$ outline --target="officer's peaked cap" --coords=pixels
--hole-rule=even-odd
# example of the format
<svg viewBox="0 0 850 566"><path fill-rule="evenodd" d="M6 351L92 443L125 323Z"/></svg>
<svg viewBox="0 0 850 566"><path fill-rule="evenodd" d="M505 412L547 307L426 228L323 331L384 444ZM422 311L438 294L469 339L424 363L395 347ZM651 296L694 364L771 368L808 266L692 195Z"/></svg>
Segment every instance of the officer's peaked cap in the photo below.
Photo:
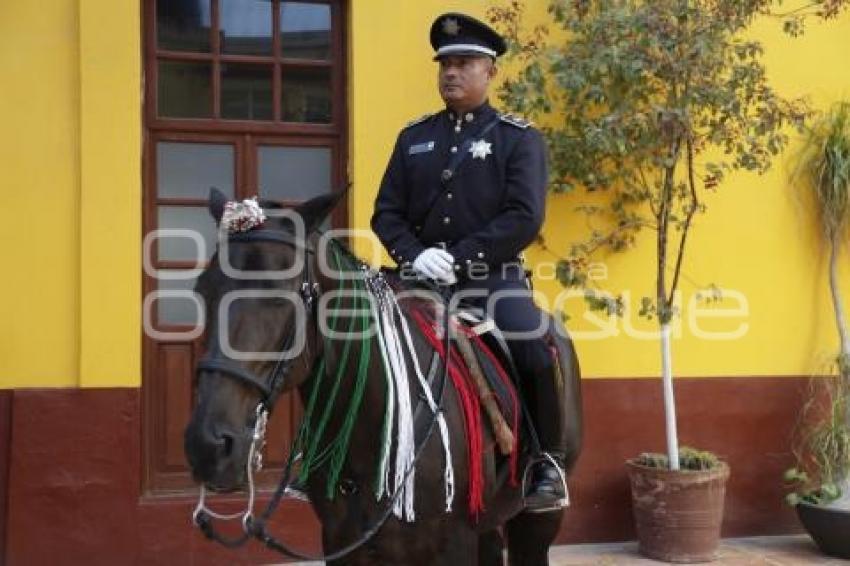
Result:
<svg viewBox="0 0 850 566"><path fill-rule="evenodd" d="M434 20L430 30L430 43L436 52L434 60L439 60L442 56L453 55L485 55L495 58L505 53L506 49L505 40L494 30L486 24L470 16L459 13L445 13Z"/></svg>

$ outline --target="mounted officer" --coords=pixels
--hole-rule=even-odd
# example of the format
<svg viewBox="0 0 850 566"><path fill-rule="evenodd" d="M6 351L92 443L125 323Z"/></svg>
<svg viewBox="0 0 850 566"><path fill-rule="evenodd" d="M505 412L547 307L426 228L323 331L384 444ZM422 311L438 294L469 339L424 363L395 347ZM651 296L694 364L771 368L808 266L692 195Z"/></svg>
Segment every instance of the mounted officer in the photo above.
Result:
<svg viewBox="0 0 850 566"><path fill-rule="evenodd" d="M519 254L535 239L543 222L547 181L546 150L541 134L526 121L497 111L488 102L488 86L497 73L496 59L506 51L505 40L486 24L463 14L449 13L439 16L431 26L430 39L439 67L439 91L447 108L409 123L399 134L376 199L370 226L399 266L463 291L481 291L480 303L504 334L522 382L523 394L544 454L532 470L525 497L530 509L544 511L566 505L566 495L562 479L565 448L553 357L543 338L546 319L533 301Z"/></svg>

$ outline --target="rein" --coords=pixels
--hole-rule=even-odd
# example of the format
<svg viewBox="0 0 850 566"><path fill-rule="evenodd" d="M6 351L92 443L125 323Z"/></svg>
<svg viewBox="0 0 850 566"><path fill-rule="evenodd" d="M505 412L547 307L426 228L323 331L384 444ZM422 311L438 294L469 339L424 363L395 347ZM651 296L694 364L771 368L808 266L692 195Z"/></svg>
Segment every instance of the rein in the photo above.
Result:
<svg viewBox="0 0 850 566"><path fill-rule="evenodd" d="M216 372L241 382L259 391L261 396L255 411L254 428L246 466L249 490L247 508L243 513L219 514L206 507L204 484L200 488L199 501L192 515L193 522L208 538L232 549L241 546L251 538L258 539L271 549L294 559L316 561L332 561L343 557L368 543L392 515L394 506L404 490L396 489L375 523L365 530L357 540L330 554L314 556L297 551L267 532L266 523L283 499L291 480L292 468L298 458L293 442L278 487L260 517L255 519L253 513L255 498L254 472L262 468L261 452L265 444L265 435L268 416L279 395L284 390L292 359L285 359L282 354L292 346L298 328L287 335L281 348L281 356L265 381L240 365L225 358L207 357L198 362L196 369L198 374L205 371ZM264 241L286 244L311 254L317 253L307 241L298 239L294 234L280 230L257 230L229 235L229 242ZM444 363L433 411L424 436L416 447L413 460L404 472L404 481L414 472L416 465L442 414L442 403L448 375L448 364ZM315 303L320 292L318 283L313 280L309 267L305 263L300 289L301 296L316 325ZM227 538L217 532L213 523L214 518L223 521L241 519L244 534L236 538ZM444 302L443 336L445 352L450 347L449 302L443 293L449 289L436 288ZM424 402L420 396L416 408L418 413ZM438 362L436 355L431 364ZM324 372L324 364L318 365Z"/></svg>

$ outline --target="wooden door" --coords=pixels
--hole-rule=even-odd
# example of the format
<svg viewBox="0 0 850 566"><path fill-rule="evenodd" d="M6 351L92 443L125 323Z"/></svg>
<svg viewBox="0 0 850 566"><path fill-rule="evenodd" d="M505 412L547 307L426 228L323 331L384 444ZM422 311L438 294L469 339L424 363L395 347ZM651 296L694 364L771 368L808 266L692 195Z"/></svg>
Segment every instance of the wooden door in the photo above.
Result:
<svg viewBox="0 0 850 566"><path fill-rule="evenodd" d="M181 493L192 485L183 453L183 431L192 408L194 364L202 354L203 334L198 325L198 304L191 291L198 268L203 267L215 248L215 226L205 207L209 187L214 186L237 201L255 195L292 205L324 192L345 187L346 151L345 122L343 8L341 0L146 0L145 7L145 59L144 228L146 240L143 274L145 322L143 345L143 434L144 491L151 494ZM262 482L272 482L285 456L299 415L296 401L290 397L281 399L271 422ZM344 228L348 213L343 205L335 211L331 225Z"/></svg>

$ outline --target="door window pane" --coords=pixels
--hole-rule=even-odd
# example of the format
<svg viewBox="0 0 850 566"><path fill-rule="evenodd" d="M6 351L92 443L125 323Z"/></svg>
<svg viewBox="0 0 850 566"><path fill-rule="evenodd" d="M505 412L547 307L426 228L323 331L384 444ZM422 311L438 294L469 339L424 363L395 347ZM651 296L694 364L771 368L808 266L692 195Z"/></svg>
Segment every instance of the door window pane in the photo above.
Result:
<svg viewBox="0 0 850 566"><path fill-rule="evenodd" d="M205 62L159 61L158 68L158 114L165 117L186 118L207 118L212 116L212 98L211 65Z"/></svg>
<svg viewBox="0 0 850 566"><path fill-rule="evenodd" d="M331 40L331 11L329 5L303 2L280 2L280 19L281 55L286 58L330 60Z"/></svg>
<svg viewBox="0 0 850 566"><path fill-rule="evenodd" d="M326 147L301 147L259 146L258 151L258 169L259 191L263 197L278 200L305 200L330 191L331 173L331 149Z"/></svg>
<svg viewBox="0 0 850 566"><path fill-rule="evenodd" d="M215 250L217 234L217 227L210 213L206 207L170 206L158 206L158 229L176 229L191 230L200 235L205 243L205 252L203 260L208 260ZM162 236L157 239L158 249L158 260L163 261L197 261L200 253L196 241L187 236Z"/></svg>
<svg viewBox="0 0 850 566"><path fill-rule="evenodd" d="M158 289L168 291L183 291L180 296L161 296L156 299L155 304L159 325L188 325L195 326L200 322L197 303L188 295L193 291L196 279L159 279L158 284ZM203 300L200 295L195 295L200 302L203 308ZM175 269L172 273L178 273Z"/></svg>
<svg viewBox="0 0 850 566"><path fill-rule="evenodd" d="M219 144L174 142L157 142L157 195L161 198L187 198L208 199L210 187L215 187L232 199L234 194L234 149L232 145Z"/></svg>
<svg viewBox="0 0 850 566"><path fill-rule="evenodd" d="M210 29L211 21L209 0L157 0L156 9L157 44L159 49L201 52L210 52Z"/></svg>
<svg viewBox="0 0 850 566"><path fill-rule="evenodd" d="M220 8L221 46L222 52L228 54L267 55L272 54L272 2L268 0L221 0Z"/></svg>
<svg viewBox="0 0 850 566"><path fill-rule="evenodd" d="M272 96L272 67L248 65L222 64L221 69L221 116L226 119L269 120L273 119Z"/></svg>
<svg viewBox="0 0 850 566"><path fill-rule="evenodd" d="M332 115L331 92L331 74L329 68L295 68L287 67L282 70L282 87L281 92L282 116L284 122L330 123Z"/></svg>

